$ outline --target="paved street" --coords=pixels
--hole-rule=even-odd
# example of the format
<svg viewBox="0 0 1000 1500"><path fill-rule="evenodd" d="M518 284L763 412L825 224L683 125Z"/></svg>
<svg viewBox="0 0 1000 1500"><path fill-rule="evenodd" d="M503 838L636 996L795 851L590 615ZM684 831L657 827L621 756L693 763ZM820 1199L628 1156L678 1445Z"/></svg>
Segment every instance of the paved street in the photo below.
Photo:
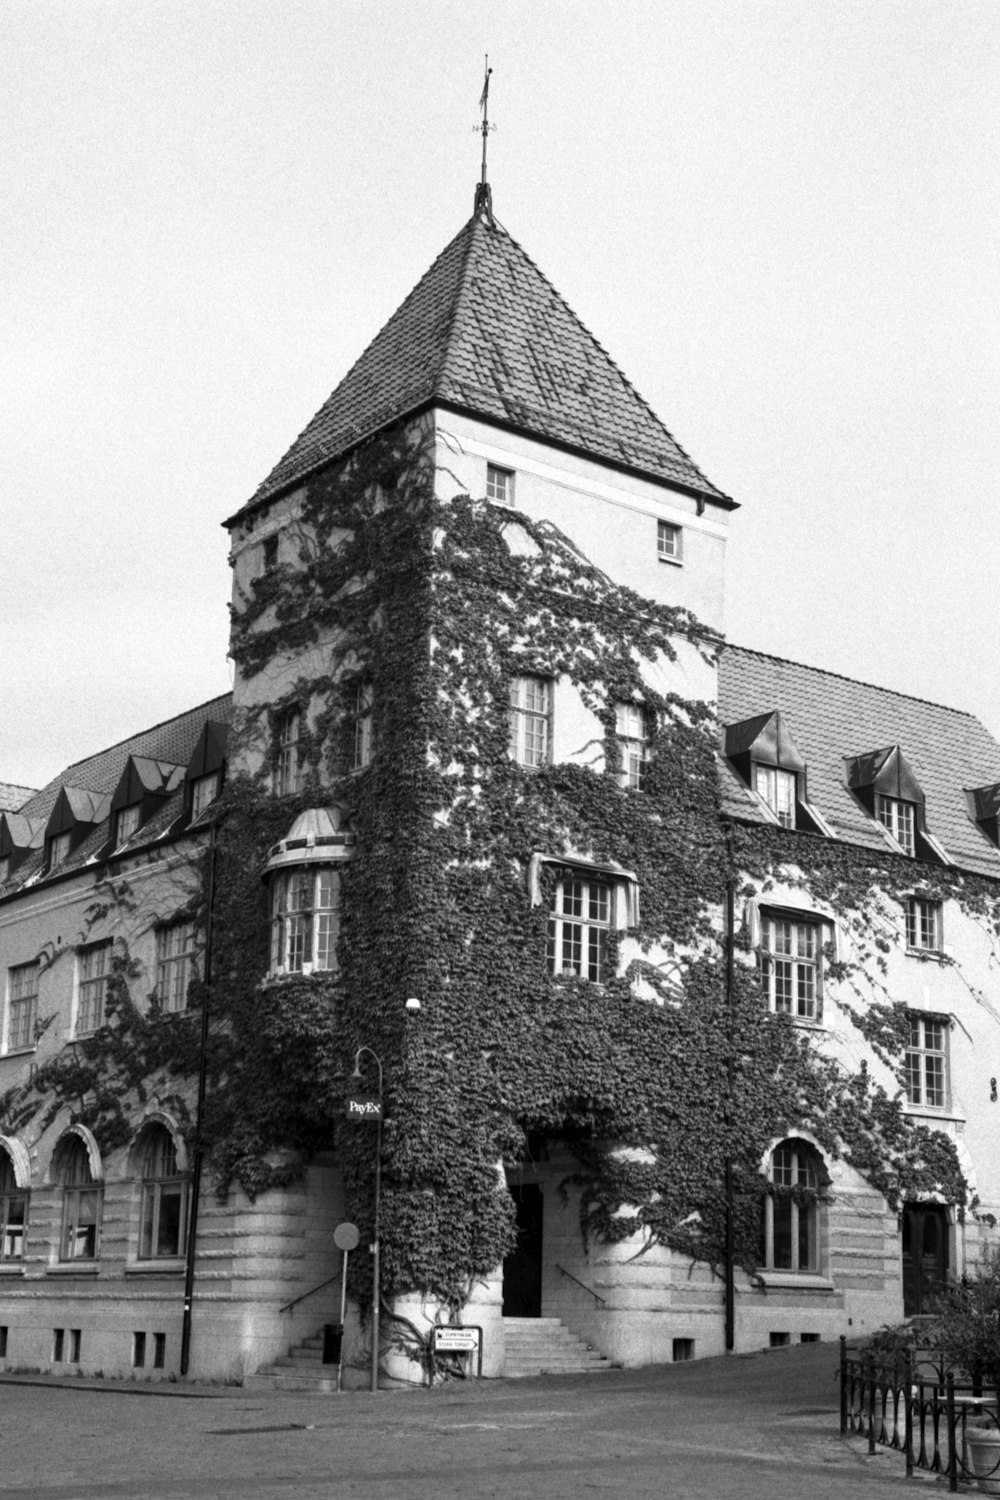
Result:
<svg viewBox="0 0 1000 1500"><path fill-rule="evenodd" d="M813 1345L751 1356L600 1375L450 1385L441 1389L321 1397L168 1387L169 1395L68 1381L47 1386L0 1382L0 1495L5 1500L186 1500L292 1500L449 1500L454 1497L563 1500L628 1492L629 1500L729 1500L845 1500L894 1489L912 1494L930 1481L906 1482L899 1454L868 1456L863 1442L839 1440L835 1345Z"/></svg>

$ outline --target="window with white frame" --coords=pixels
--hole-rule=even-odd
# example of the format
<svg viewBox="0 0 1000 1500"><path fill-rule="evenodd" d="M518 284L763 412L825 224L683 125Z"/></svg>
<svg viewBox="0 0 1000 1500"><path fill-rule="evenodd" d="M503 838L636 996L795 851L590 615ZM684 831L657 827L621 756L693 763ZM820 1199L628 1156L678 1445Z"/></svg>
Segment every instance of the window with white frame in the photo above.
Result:
<svg viewBox="0 0 1000 1500"><path fill-rule="evenodd" d="M929 952L940 952L942 945L942 908L940 902L920 897L915 896L907 898L906 906L906 940L908 948Z"/></svg>
<svg viewBox="0 0 1000 1500"><path fill-rule="evenodd" d="M276 724L277 744L277 756L273 779L273 789L277 795L286 795L297 792L300 788L301 780L299 753L300 715L298 709L292 709L281 715Z"/></svg>
<svg viewBox="0 0 1000 1500"><path fill-rule="evenodd" d="M192 820L199 818L217 797L219 793L220 776L218 770L194 779L191 784L191 812Z"/></svg>
<svg viewBox="0 0 1000 1500"><path fill-rule="evenodd" d="M761 915L761 940L759 952L759 971L770 1009L798 1020L817 1021L820 1010L820 964L822 948L822 926L814 920L764 911Z"/></svg>
<svg viewBox="0 0 1000 1500"><path fill-rule="evenodd" d="M559 873L555 880L548 924L547 960L549 972L554 975L574 975L600 984L606 976L608 936L612 926L612 887L609 881L593 873L568 869Z"/></svg>
<svg viewBox="0 0 1000 1500"><path fill-rule="evenodd" d="M161 1011L168 1013L178 1013L186 1008L188 984L194 972L195 930L192 921L158 928L156 935L156 995Z"/></svg>
<svg viewBox="0 0 1000 1500"><path fill-rule="evenodd" d="M156 1126L148 1132L143 1155L139 1251L139 1259L176 1258L183 1253L186 1235L188 1185L186 1177L179 1169L175 1142L169 1131L163 1126Z"/></svg>
<svg viewBox="0 0 1000 1500"><path fill-rule="evenodd" d="M514 475L513 471L491 464L487 464L487 473L486 496L488 500L509 507L514 505Z"/></svg>
<svg viewBox="0 0 1000 1500"><path fill-rule="evenodd" d="M84 948L78 951L78 993L76 1035L82 1035L95 1031L103 1024L111 964L111 942L106 942Z"/></svg>
<svg viewBox="0 0 1000 1500"><path fill-rule="evenodd" d="M93 1178L88 1150L79 1137L70 1137L64 1141L59 1149L57 1175L63 1191L63 1214L59 1256L62 1261L94 1260L98 1257L101 1210L101 1187Z"/></svg>
<svg viewBox="0 0 1000 1500"><path fill-rule="evenodd" d="M13 1163L7 1151L0 1146L0 1263L23 1260L28 1208L28 1193L17 1185Z"/></svg>
<svg viewBox="0 0 1000 1500"><path fill-rule="evenodd" d="M657 524L657 551L659 559L664 562L677 563L682 562L682 544L683 534L681 526L660 520Z"/></svg>
<svg viewBox="0 0 1000 1500"><path fill-rule="evenodd" d="M116 846L121 846L138 831L141 819L141 803L134 803L121 808L118 812L116 818Z"/></svg>
<svg viewBox="0 0 1000 1500"><path fill-rule="evenodd" d="M817 1154L806 1142L790 1137L776 1146L768 1162L769 1190L765 1193L762 1229L762 1254L764 1267L775 1270L794 1272L818 1272L820 1268L819 1221L819 1197L821 1169Z"/></svg>
<svg viewBox="0 0 1000 1500"><path fill-rule="evenodd" d="M552 682L545 677L533 675L520 675L512 681L510 689L510 752L513 759L522 766L534 768L547 764L551 756Z"/></svg>
<svg viewBox="0 0 1000 1500"><path fill-rule="evenodd" d="M364 681L358 685L355 698L354 715L353 769L357 770L365 768L371 763L373 746L373 687L370 681Z"/></svg>
<svg viewBox="0 0 1000 1500"><path fill-rule="evenodd" d="M797 778L795 773L771 765L755 762L753 767L754 789L775 815L780 826L791 829L796 827Z"/></svg>
<svg viewBox="0 0 1000 1500"><path fill-rule="evenodd" d="M615 707L616 732L621 758L620 782L622 786L641 790L645 788L646 770L651 754L651 727L649 712L643 705L634 703L619 703Z"/></svg>
<svg viewBox="0 0 1000 1500"><path fill-rule="evenodd" d="M37 1020L39 973L39 963L33 962L13 967L9 970L8 1003L7 1050L12 1051L33 1047L36 1041L35 1032Z"/></svg>
<svg viewBox="0 0 1000 1500"><path fill-rule="evenodd" d="M886 796L877 792L875 802L875 814L877 819L893 837L907 855L912 857L915 852L915 844L916 808L913 802Z"/></svg>
<svg viewBox="0 0 1000 1500"><path fill-rule="evenodd" d="M49 841L49 856L48 867L50 872L55 870L68 858L71 849L72 831L66 831L52 836Z"/></svg>
<svg viewBox="0 0 1000 1500"><path fill-rule="evenodd" d="M275 974L332 970L336 967L336 945L339 927L339 872L327 865L278 871L272 878L271 903L271 972Z"/></svg>
<svg viewBox="0 0 1000 1500"><path fill-rule="evenodd" d="M933 1110L945 1110L948 1102L948 1069L947 1046L948 1022L944 1017L931 1017L911 1012L909 1016L909 1043L905 1056L906 1092L910 1106Z"/></svg>

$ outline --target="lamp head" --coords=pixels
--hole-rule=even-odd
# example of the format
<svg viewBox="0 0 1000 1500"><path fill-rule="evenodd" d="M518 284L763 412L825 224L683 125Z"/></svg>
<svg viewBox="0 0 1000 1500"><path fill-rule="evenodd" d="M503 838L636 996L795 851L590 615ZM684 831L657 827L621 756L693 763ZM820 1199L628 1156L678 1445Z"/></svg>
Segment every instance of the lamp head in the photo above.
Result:
<svg viewBox="0 0 1000 1500"><path fill-rule="evenodd" d="M413 997L408 997L405 1002L405 1010L409 1013L418 1013L422 1007L419 998Z"/></svg>

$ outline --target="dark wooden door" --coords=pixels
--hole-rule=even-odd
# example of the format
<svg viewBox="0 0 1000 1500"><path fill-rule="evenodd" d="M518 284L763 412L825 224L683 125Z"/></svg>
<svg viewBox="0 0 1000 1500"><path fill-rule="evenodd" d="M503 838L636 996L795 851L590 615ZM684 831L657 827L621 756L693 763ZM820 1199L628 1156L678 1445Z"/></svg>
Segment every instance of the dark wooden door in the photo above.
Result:
<svg viewBox="0 0 1000 1500"><path fill-rule="evenodd" d="M947 1282L948 1262L948 1229L947 1212L941 1205L909 1203L904 1206L902 1222L902 1255L904 1315L910 1317L929 1311L932 1301L944 1288Z"/></svg>
<svg viewBox="0 0 1000 1500"><path fill-rule="evenodd" d="M524 1184L509 1188L515 1201L517 1241L515 1248L505 1259L503 1265L503 1315L514 1317L541 1317L543 1213L543 1200L541 1190L537 1184Z"/></svg>

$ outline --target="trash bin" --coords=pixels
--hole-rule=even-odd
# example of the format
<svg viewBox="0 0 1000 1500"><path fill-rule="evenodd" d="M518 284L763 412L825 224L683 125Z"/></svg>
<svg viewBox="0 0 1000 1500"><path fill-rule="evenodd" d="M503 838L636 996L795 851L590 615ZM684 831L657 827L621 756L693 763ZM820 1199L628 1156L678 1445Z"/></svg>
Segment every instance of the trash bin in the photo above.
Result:
<svg viewBox="0 0 1000 1500"><path fill-rule="evenodd" d="M324 1325L323 1351L322 1360L323 1364L339 1364L340 1360L343 1335L343 1325L339 1323Z"/></svg>

